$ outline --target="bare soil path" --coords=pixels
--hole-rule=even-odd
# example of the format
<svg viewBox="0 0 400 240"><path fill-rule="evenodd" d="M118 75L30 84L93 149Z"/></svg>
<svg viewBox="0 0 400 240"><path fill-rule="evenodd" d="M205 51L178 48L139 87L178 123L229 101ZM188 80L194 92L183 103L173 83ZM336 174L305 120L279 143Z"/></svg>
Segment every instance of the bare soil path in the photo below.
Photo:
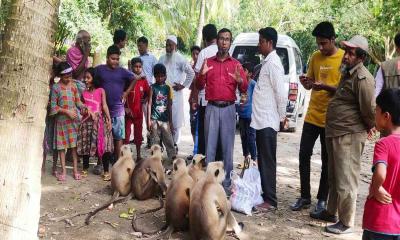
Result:
<svg viewBox="0 0 400 240"><path fill-rule="evenodd" d="M58 221L58 217L67 216L84 211L88 211L105 202L110 198L111 192L108 182L103 182L99 176L94 175L90 172L88 178L76 182L71 176L71 170L69 170L66 183L60 183L50 174L51 162L50 157L47 161L47 171L42 177L42 190L40 226L44 231L42 239L111 239L139 239L138 233L133 232L130 220L119 217L120 213L127 212L129 208L133 208L137 211L158 207L158 199L143 201L130 200L126 203L116 205L112 211L106 210L96 215L89 226L84 225L85 215ZM247 239L361 239L361 224L364 204L367 194L371 174L370 165L373 152L373 143L367 143L362 159L362 170L357 205L357 212L355 233L345 236L337 236L323 232L326 222L315 221L309 217L309 209L298 212L292 212L289 207L299 195L299 184L298 155L302 123L299 123L299 129L294 133L278 133L278 173L277 186L279 206L275 212L260 215L246 216L242 214L235 214L238 220L244 222ZM312 171L311 175L313 203L315 205L315 198L318 186L321 165L320 160L320 148L318 139L312 158ZM142 218L139 222L142 226L152 230L163 226L164 214L163 210ZM184 158L191 153L193 146L188 125L184 129L179 155ZM243 159L239 134L236 134L235 147L235 166ZM184 233L174 233L172 239L189 239L188 235Z"/></svg>

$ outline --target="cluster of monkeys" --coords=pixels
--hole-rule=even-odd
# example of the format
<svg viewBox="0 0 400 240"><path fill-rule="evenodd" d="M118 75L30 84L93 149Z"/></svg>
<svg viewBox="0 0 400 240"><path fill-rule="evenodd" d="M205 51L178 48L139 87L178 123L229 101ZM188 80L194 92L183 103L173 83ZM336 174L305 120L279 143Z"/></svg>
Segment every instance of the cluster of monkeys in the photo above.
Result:
<svg viewBox="0 0 400 240"><path fill-rule="evenodd" d="M154 145L151 147L152 155L136 164L132 157L132 152L129 145L124 145L121 149L121 156L111 169L111 186L113 191L113 195L110 201L89 213L85 221L88 225L91 218L98 212L108 207L112 204L125 201L132 198L139 200L146 200L154 197L160 194L165 195L165 211L166 223L161 232L158 231L146 234L157 234L151 238L159 239L162 236L168 236L168 239L174 231L190 231L191 239L207 239L214 240L225 239L227 231L233 231L237 237L241 234L243 227L243 223L238 223L231 211L230 203L227 199L226 194L221 184L225 177L225 172L223 166L223 162L213 162L208 164L206 170L204 170L205 162L205 157L201 155L195 155L191 164L188 167L185 160L180 158L175 159L173 163L172 179L168 187L165 182L166 177L162 163L162 151L160 145ZM136 215L132 225L135 231L138 231L135 223ZM157 209L162 209L163 205Z"/></svg>

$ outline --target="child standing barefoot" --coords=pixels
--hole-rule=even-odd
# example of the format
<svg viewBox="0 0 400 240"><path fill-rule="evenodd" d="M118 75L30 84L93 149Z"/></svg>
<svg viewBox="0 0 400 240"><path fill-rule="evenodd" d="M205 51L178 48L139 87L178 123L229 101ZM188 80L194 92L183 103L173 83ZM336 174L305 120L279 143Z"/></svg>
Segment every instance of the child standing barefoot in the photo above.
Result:
<svg viewBox="0 0 400 240"><path fill-rule="evenodd" d="M170 162L166 164L172 164L172 160L176 158L176 152L174 147L174 143L172 135L173 124L172 123L172 106L173 92L171 87L165 83L166 79L166 67L162 64L156 64L154 67L154 75L156 82L151 85L148 108L147 126L151 136L151 144L159 143L161 139L166 148L168 157Z"/></svg>
<svg viewBox="0 0 400 240"><path fill-rule="evenodd" d="M142 71L143 61L139 58L133 58L131 61L131 69L134 74L136 79L138 79L132 91L128 95L125 108L125 137L124 144L130 144L131 127L133 124L134 134L134 143L136 147L137 155L137 160L141 160L141 152L140 150L143 139L142 133L143 125L143 109L142 105L148 102L148 99L150 88L145 76Z"/></svg>
<svg viewBox="0 0 400 240"><path fill-rule="evenodd" d="M104 89L100 87L100 81L99 77L95 77L95 72L94 68L88 68L85 73L86 90L83 91L82 95L85 102L85 105L88 109L88 114L84 116L78 131L77 151L80 156L83 156L83 168L82 175L86 177L88 172L90 156L95 156L96 154L99 160L100 160L105 152L111 153L113 149L111 130L111 119L106 101L106 97Z"/></svg>
<svg viewBox="0 0 400 240"><path fill-rule="evenodd" d="M387 89L380 93L376 100L377 105L376 110L376 130L388 132L389 136L382 138L376 143L374 151L373 168L373 175L369 191L369 195L364 207L363 226L364 231L363 236L363 240L383 239L400 239L400 89Z"/></svg>
<svg viewBox="0 0 400 240"><path fill-rule="evenodd" d="M73 175L75 180L80 180L82 176L78 173L77 164L77 153L76 149L77 139L77 131L79 126L78 111L81 108L83 115L87 110L82 103L79 96L78 91L72 81L72 69L67 62L61 62L57 68L57 74L60 78L60 82L53 85L51 92L51 101L50 116L55 116L55 129L54 148L58 151L62 169L62 174L56 174L58 181L65 181L66 174L65 159L65 153L66 149L71 149L73 158Z"/></svg>

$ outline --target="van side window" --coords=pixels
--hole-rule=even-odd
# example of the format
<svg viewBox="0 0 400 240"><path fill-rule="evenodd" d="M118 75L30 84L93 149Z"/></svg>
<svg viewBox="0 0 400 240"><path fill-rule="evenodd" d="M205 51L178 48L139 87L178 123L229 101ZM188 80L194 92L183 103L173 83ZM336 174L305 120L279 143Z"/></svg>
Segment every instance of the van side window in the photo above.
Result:
<svg viewBox="0 0 400 240"><path fill-rule="evenodd" d="M301 75L303 71L302 69L302 65L301 56L297 49L294 48L294 55L296 66L296 73L299 75Z"/></svg>

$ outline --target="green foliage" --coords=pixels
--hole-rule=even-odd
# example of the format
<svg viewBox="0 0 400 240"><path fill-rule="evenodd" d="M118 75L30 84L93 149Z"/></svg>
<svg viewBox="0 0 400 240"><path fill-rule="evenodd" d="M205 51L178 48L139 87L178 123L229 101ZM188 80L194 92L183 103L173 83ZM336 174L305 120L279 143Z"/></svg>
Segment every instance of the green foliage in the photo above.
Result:
<svg viewBox="0 0 400 240"><path fill-rule="evenodd" d="M92 39L92 44L94 48L98 47L105 49L112 44L112 36L110 32L107 28L107 23L102 21L98 5L98 0L62 0L61 3L59 17L59 26L56 39L65 40L57 45L57 50L62 49L64 45L73 43L75 36L79 30L83 29L88 31L91 35ZM61 34L60 31L64 31Z"/></svg>
<svg viewBox="0 0 400 240"><path fill-rule="evenodd" d="M11 0L0 0L0 35L4 29L5 26L5 22L9 13L11 4Z"/></svg>
<svg viewBox="0 0 400 240"><path fill-rule="evenodd" d="M258 31L261 27L271 26L276 28L278 32L290 35L297 43L303 52L303 60L307 61L311 53L316 50L315 40L311 34L312 30L318 22L329 20L334 24L338 35L337 42L357 34L362 34L368 38L373 60L378 62L394 55L394 47L392 39L395 33L400 30L400 5L397 0L328 0L324 1L312 0L206 0L205 11L205 24L210 23L216 24L217 28L226 27L230 28L235 36L241 32ZM151 49L158 51L163 51L166 35L175 34L180 40L181 51L188 51L189 47L195 42L199 19L201 0L101 0L62 0L57 37L58 42L57 48L61 49L66 40L73 41L74 34L80 29L86 29L92 34L93 47L100 47L104 51L112 42L112 33L117 29L125 29L128 34L129 45L125 51L132 55L136 52L136 39L141 36L146 36L149 40ZM0 11L0 27L2 13L3 7ZM1 0L6 2L11 0Z"/></svg>

